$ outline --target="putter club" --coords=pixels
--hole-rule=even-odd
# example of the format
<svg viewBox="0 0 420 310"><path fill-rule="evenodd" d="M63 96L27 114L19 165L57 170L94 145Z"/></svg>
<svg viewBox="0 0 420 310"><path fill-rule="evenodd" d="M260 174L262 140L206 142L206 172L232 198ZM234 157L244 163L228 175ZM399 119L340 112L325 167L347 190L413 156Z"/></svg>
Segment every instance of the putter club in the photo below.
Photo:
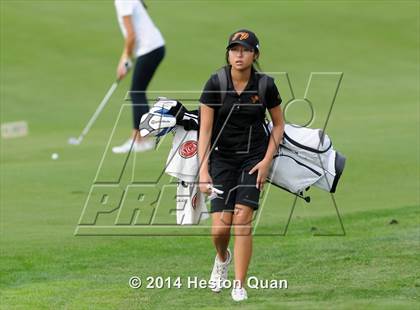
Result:
<svg viewBox="0 0 420 310"><path fill-rule="evenodd" d="M108 102L118 85L121 80L117 79L111 86L104 97L92 116L91 117L79 136L80 137L70 137L68 140L68 144L73 145L80 145L82 142L85 136L89 131L100 114ZM127 72L131 69L132 65L131 61L126 61L124 65L125 65Z"/></svg>

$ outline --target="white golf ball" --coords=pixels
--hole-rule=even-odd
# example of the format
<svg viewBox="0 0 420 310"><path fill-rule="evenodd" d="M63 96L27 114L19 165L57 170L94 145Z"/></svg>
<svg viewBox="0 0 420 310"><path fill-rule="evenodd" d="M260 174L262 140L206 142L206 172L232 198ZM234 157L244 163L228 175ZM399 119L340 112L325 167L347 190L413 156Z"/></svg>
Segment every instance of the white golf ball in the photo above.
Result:
<svg viewBox="0 0 420 310"><path fill-rule="evenodd" d="M51 155L51 159L53 160L57 160L59 157L58 153L54 153Z"/></svg>

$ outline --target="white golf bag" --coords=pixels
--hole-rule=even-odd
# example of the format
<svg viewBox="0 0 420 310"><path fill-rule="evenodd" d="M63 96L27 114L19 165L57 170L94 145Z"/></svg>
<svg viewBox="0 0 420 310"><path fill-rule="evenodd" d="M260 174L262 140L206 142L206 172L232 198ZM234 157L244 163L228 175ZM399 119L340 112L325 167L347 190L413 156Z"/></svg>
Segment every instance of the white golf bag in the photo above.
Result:
<svg viewBox="0 0 420 310"><path fill-rule="evenodd" d="M330 138L320 129L313 129L290 124L286 124L284 134L283 140L273 161L268 178L269 182L293 193L299 196L309 202L310 198L304 196L304 191L314 186L329 192L334 193L345 164L345 157L338 152L334 150ZM268 126L271 131L272 124Z"/></svg>

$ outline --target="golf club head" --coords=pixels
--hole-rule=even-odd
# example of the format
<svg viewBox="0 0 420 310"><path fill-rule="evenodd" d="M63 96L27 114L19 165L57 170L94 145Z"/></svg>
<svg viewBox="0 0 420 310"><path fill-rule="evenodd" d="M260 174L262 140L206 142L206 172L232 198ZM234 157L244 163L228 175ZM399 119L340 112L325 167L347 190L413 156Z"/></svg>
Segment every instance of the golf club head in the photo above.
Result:
<svg viewBox="0 0 420 310"><path fill-rule="evenodd" d="M78 145L80 144L80 140L79 139L74 137L70 137L68 140L68 144L73 145Z"/></svg>

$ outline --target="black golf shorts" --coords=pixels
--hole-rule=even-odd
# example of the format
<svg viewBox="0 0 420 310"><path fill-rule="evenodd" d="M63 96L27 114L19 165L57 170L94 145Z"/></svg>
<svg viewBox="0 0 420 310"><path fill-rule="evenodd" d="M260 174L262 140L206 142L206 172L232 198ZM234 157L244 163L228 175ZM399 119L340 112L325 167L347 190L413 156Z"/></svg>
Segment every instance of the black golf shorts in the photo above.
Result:
<svg viewBox="0 0 420 310"><path fill-rule="evenodd" d="M223 153L214 149L210 157L209 168L210 175L212 179L214 187L223 191L223 194L219 194L215 199L211 200L211 213L225 211L233 211L236 204L241 204L257 210L259 206L259 202L260 190L256 188L256 183L258 172L256 170L251 176L249 172L254 166L264 158L266 150L246 154L236 153Z"/></svg>

